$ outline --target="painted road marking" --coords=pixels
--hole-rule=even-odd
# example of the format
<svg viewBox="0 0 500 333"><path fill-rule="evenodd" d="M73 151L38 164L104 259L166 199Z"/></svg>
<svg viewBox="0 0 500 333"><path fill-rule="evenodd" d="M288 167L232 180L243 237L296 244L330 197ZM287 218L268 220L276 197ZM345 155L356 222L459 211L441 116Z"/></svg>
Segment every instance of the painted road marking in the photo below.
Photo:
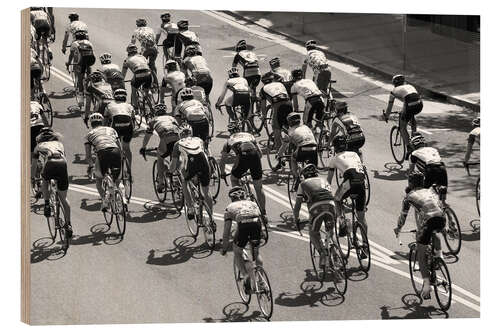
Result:
<svg viewBox="0 0 500 333"><path fill-rule="evenodd" d="M423 114L438 114L461 111L463 109L459 106L450 104L446 104L432 101L428 100L424 100L424 106L421 112ZM388 98L388 94L378 94L376 95L369 95L369 97L379 100L387 104ZM401 101L396 99L394 102L394 106L398 108L398 109L402 109L403 105Z"/></svg>

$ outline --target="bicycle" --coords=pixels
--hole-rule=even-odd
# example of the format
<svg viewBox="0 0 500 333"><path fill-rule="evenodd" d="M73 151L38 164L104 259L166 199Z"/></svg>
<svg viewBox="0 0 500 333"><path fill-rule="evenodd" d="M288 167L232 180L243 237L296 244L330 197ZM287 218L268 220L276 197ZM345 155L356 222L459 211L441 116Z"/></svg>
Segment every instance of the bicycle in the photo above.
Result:
<svg viewBox="0 0 500 333"><path fill-rule="evenodd" d="M430 282L433 287L437 302L441 310L446 312L451 307L452 293L452 284L450 275L446 263L441 257L435 256L435 249L433 239L438 231L433 231L433 235L431 238L431 243L426 248L426 263L430 271ZM415 276L416 272L420 271L418 263L418 250L416 242L409 243L410 252L408 258L410 275L413 288L416 294L421 298L423 283L421 279ZM400 231L399 234L404 233L416 233L418 230L411 230L407 231ZM422 288L417 288L417 282L422 284ZM401 240L398 244L402 245Z"/></svg>
<svg viewBox="0 0 500 333"><path fill-rule="evenodd" d="M104 200L108 207L103 213L106 223L110 227L114 219L116 221L118 232L118 236L123 240L126 228L126 210L125 205L121 191L116 185L112 178L111 173L118 170L112 170L108 169L102 181L102 186L104 193Z"/></svg>
<svg viewBox="0 0 500 333"><path fill-rule="evenodd" d="M47 126L52 127L53 123L53 111L51 103L49 98L45 92L43 88L42 82L40 81L44 80L42 78L39 82L38 79L35 83L34 90L33 95L34 93L34 100L36 100L42 106L43 110L42 112L47 122Z"/></svg>
<svg viewBox="0 0 500 333"><path fill-rule="evenodd" d="M43 72L42 76L45 80L49 80L50 79L51 71L51 60L49 56L49 47L48 43L47 36L43 34L37 42L37 53L40 57L43 68Z"/></svg>
<svg viewBox="0 0 500 333"><path fill-rule="evenodd" d="M390 112L398 114L396 120L397 124L393 125L390 131L390 145L392 154L394 159L399 165L403 164L406 158L407 152L407 146L404 141L402 137L399 125L399 120L400 112Z"/></svg>
<svg viewBox="0 0 500 333"><path fill-rule="evenodd" d="M347 282L348 278L346 268L346 263L343 258L339 246L333 238L333 232L335 217L331 212L325 211L316 217L316 219L326 216L320 229L320 241L326 250L327 258L327 263L323 268L321 274L320 265L320 251L316 248L311 240L309 242L310 255L314 271L316 275L321 282L325 281L328 274L330 274L335 288L340 295L345 295L347 288Z"/></svg>
<svg viewBox="0 0 500 333"><path fill-rule="evenodd" d="M475 194L476 206L479 217L480 215L480 176L478 176L475 186ZM472 166L476 165L480 165L480 162L475 162L471 163L464 163L464 167L466 170L468 175L471 176L469 167Z"/></svg>
<svg viewBox="0 0 500 333"><path fill-rule="evenodd" d="M135 99L137 104L134 108L134 113L132 114L132 118L134 122L134 128L139 128L143 120L147 124L153 117L154 119L153 104L154 100L150 88L145 88L142 84L140 88L135 89ZM126 80L123 82L131 82L131 80ZM137 108L138 110L138 114L135 113Z"/></svg>
<svg viewBox="0 0 500 333"><path fill-rule="evenodd" d="M366 200L365 201L365 205L368 206L371 196L371 188L368 171L365 165L363 165L363 171L365 179L364 185L365 189L365 196ZM336 168L334 172L335 173L335 177L337 185L338 186L340 186L343 182L342 177L343 179L343 175L339 175L338 171ZM333 155L335 155L335 153L333 150Z"/></svg>
<svg viewBox="0 0 500 333"><path fill-rule="evenodd" d="M291 147L288 143L288 145L285 152L282 156L278 157L277 155L281 147L275 147L274 135L275 134L271 132L268 138L266 146L266 155L269 166L272 170L276 169L279 164L282 165L288 161L290 161L292 150L291 152ZM287 142L289 139L288 135L285 129L281 128L282 138L282 144Z"/></svg>
<svg viewBox="0 0 500 333"><path fill-rule="evenodd" d="M49 185L49 204L51 213L49 217L46 218L51 240L54 242L59 234L60 244L61 242L63 252L66 253L68 249L70 244L70 240L67 236L68 231L67 228L67 221L65 220L64 209L61 203L57 188L57 181L51 178Z"/></svg>
<svg viewBox="0 0 500 333"><path fill-rule="evenodd" d="M78 66L80 64L74 63L68 65L67 70L70 73L75 91L75 98L78 106L80 106L80 107L84 105L84 97L86 93L84 83L86 79L86 76L90 74L90 66L88 67L87 68L85 72L80 75L84 75L83 76L80 83L76 74L74 70L74 65ZM80 85L81 83L84 86L80 87Z"/></svg>
<svg viewBox="0 0 500 333"><path fill-rule="evenodd" d="M241 272L235 262L233 262L233 268L236 285L240 297L244 304L248 305L250 302L252 293L256 295L259 307L262 313L267 320L271 318L273 311L273 302L272 291L268 276L263 267L256 265L255 247L259 247L255 242L249 242L252 258L251 261L246 249L243 249L243 256L245 265L248 273L248 266L250 266L253 271L255 278L253 282L253 289L249 294L245 288L245 280Z"/></svg>
<svg viewBox="0 0 500 333"><path fill-rule="evenodd" d="M371 263L371 252L367 233L364 226L359 221L355 209L355 195L348 196L341 203L341 216L344 221L347 231L345 236L340 236L340 232L341 226L339 217L336 219L334 231L337 243L339 246L342 256L347 263L349 257L351 248L355 249L357 257L361 270L366 273L369 271ZM353 220L348 219L346 215L350 212ZM344 246L345 250L341 250Z"/></svg>
<svg viewBox="0 0 500 333"><path fill-rule="evenodd" d="M131 170L130 167L130 163L128 159L124 154L123 149L121 151L121 179L122 183L124 186L124 194L128 204L132 195L132 191L133 187Z"/></svg>

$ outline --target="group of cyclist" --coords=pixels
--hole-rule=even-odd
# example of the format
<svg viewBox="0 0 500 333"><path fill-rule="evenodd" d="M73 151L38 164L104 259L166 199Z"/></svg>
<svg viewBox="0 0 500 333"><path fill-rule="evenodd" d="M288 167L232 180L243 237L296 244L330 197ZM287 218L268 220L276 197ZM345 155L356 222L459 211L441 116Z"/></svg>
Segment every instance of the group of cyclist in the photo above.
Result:
<svg viewBox="0 0 500 333"><path fill-rule="evenodd" d="M359 223L368 231L366 216L365 169L361 152L366 139L357 117L349 112L347 103L336 100L328 110L331 76L326 56L313 39L305 43L307 54L302 67L291 71L283 68L278 57L269 60L270 70L262 74L258 56L249 49L245 39L236 43L233 61L215 106L220 110L224 105L229 117L227 128L230 135L221 152L220 169L224 178L229 155L234 154L236 159L230 172L231 187L229 194L231 202L225 210L222 249L223 255L228 249L232 221L237 223L237 231L233 239L234 260L246 278L245 285L250 288L249 276L243 263L243 249L249 241L257 247L261 236L261 223L267 223L266 198L263 188L262 152L253 134L243 130L239 118L247 119L254 112L271 112L272 132L278 163L272 171L282 170L285 152L290 151L290 171L298 181L295 189L297 194L293 212L294 221L298 222L301 205L306 203L310 216L310 240L320 252L320 265L325 266L326 250L318 238L326 211L339 220L341 236L347 234L347 224L341 217L342 200L352 196ZM197 177L211 214L214 204L209 189L211 170L209 144L210 96L213 80L198 37L189 27L187 19L172 23L170 13L161 14L161 25L155 33L144 18L138 18L130 43L126 48L127 56L121 67L112 63L112 55L107 52L100 55L101 69L91 71L95 61L94 48L89 40L88 27L73 11L68 17L70 21L64 36L61 49L64 55L69 41L71 46L66 66L71 66L79 83L77 93L83 96L81 105L86 126L91 128L83 140L89 169L95 169L96 186L102 200L102 211L109 209L102 188L103 176L109 172L119 189L122 158L126 158L132 175L132 155L130 145L134 132L134 113L138 109L136 89L150 89L158 72L155 63L158 53L157 46L162 46L165 57L159 103L153 106L154 117L149 121L139 154L145 156L149 141L154 132L160 137L156 153L159 174L171 175L177 172L180 176L189 220L194 218L194 205L187 183ZM409 153L408 185L395 232L399 233L411 205L419 212L417 242L420 247L428 244L433 231L443 227L445 219L441 201L448 184L446 169L437 149L426 146L425 139L417 130L415 116L424 109L421 97L413 86L407 83L403 75L395 75L392 81L394 88L383 116L386 122L396 98L404 103L399 120L402 137ZM46 183L55 178L71 238L70 208L66 196L68 185L67 163L60 134L48 127L39 102L31 101L32 176L43 179L44 215L51 216ZM326 179L320 177L318 169L318 138L313 129L313 122L321 127L328 125L322 121L326 112L336 112L339 122L333 122L329 143L334 153L326 165L328 172ZM48 25L40 22L43 16L38 8L31 8L35 35L54 33L53 16L46 15ZM239 180L249 171L256 193L256 203L249 198ZM473 143L479 140L479 117L472 122L475 128L470 134L465 162L469 160ZM424 281L423 297L428 297L430 288L428 271L421 270ZM130 104L125 86L125 75L132 71ZM156 190L160 193L167 190L163 177L159 177ZM342 181L334 193L331 186L335 172ZM171 90L171 112L167 112L165 93ZM308 66L313 70L313 79L305 78ZM34 57L36 62L36 49L32 49L32 75ZM304 102L304 110L299 110L299 96ZM438 194L432 190L435 184L442 189ZM257 251L257 265L262 265L262 259ZM411 123L412 137L405 129ZM424 258L418 258L422 268ZM261 82L263 87L256 93ZM92 149L96 155L94 163Z"/></svg>

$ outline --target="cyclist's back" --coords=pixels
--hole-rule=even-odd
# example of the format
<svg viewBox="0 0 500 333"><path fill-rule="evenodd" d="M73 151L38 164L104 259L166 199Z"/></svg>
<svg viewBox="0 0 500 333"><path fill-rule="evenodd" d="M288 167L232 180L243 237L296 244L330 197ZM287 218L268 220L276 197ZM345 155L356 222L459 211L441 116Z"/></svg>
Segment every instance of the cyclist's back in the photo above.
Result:
<svg viewBox="0 0 500 333"><path fill-rule="evenodd" d="M50 26L48 14L43 10L35 10L30 12L31 18L32 23L36 31L37 39L37 40L41 38L41 37L46 38L47 38L50 32Z"/></svg>
<svg viewBox="0 0 500 333"><path fill-rule="evenodd" d="M310 214L312 209L319 205L332 205L333 209L334 201L333 203L334 198L331 191L331 187L326 180L318 176L316 177L308 178L301 182L297 191L297 196L302 196L304 200L307 204ZM311 216L311 220L313 220L315 216ZM321 209L315 212L320 213Z"/></svg>
<svg viewBox="0 0 500 333"><path fill-rule="evenodd" d="M134 74L139 71L144 70L149 70L148 62L146 58L142 55L138 53L128 57L124 60L124 66L131 70Z"/></svg>
<svg viewBox="0 0 500 333"><path fill-rule="evenodd" d="M85 138L94 148L96 152L99 152L106 149L115 148L119 148L116 142L118 135L114 129L110 127L104 126L99 126L89 131Z"/></svg>
<svg viewBox="0 0 500 333"><path fill-rule="evenodd" d="M316 140L312 131L306 124L300 124L302 125L292 127L288 130L288 134L290 138L290 140L296 147L300 147L312 145L316 145Z"/></svg>

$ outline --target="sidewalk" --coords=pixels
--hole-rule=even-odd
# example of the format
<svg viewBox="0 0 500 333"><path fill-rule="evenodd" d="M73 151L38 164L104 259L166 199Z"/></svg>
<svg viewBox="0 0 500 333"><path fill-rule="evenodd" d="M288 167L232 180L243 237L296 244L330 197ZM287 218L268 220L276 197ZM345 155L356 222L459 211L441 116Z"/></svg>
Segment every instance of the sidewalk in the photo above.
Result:
<svg viewBox="0 0 500 333"><path fill-rule="evenodd" d="M406 38L406 67L403 71L403 15L387 14L348 14L280 12L240 12L226 12L226 13L258 25L301 43L312 38L333 57L359 66L364 69L375 72L389 79L396 73L404 73L410 83L414 84L419 91L431 97L443 99L455 104L463 105L478 111L480 107L480 43L467 42L435 33L431 24L416 20L408 19Z"/></svg>

